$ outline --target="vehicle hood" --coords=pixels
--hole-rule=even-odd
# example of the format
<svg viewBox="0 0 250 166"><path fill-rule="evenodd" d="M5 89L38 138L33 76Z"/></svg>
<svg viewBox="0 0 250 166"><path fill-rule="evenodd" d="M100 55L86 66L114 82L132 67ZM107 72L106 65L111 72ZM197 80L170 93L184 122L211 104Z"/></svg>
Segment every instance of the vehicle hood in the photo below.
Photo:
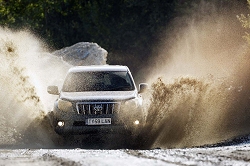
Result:
<svg viewBox="0 0 250 166"><path fill-rule="evenodd" d="M60 98L63 99L74 101L83 100L126 100L134 98L137 96L137 91L93 91L91 92L61 92L60 94Z"/></svg>

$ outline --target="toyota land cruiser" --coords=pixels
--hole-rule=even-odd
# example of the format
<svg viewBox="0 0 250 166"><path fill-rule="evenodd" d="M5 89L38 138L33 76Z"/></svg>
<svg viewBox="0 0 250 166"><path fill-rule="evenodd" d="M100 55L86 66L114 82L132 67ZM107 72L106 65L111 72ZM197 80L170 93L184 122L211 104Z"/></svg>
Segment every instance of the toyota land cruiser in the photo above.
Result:
<svg viewBox="0 0 250 166"><path fill-rule="evenodd" d="M127 66L107 65L102 65L98 66L78 66L70 68L67 74L61 90L59 91L58 86L49 86L47 90L49 94L59 95L59 98L55 101L53 110L50 113L50 117L51 123L56 133L63 136L72 135L80 135L98 133L117 133L122 134L126 131L133 131L138 130L145 124L145 113L143 107L143 101L141 93L143 93L147 88L147 84L143 83L139 84L139 91L138 91L130 71Z"/></svg>

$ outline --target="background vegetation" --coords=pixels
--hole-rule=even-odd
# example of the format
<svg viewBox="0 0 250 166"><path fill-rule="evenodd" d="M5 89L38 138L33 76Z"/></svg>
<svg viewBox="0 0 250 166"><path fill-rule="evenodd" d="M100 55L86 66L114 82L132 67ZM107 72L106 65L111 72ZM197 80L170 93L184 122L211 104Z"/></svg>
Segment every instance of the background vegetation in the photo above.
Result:
<svg viewBox="0 0 250 166"><path fill-rule="evenodd" d="M153 49L160 41L162 35L166 33L167 29L171 29L171 22L174 18L188 15L199 8L199 4L203 2L210 2L213 0L0 0L0 25L6 27L14 29L27 28L41 37L54 49L58 49L72 45L78 42L94 42L98 44L109 52L108 64L124 64L130 66L131 70L136 70L146 63L152 53ZM214 0L219 10L232 2L239 1L247 4L246 0Z"/></svg>

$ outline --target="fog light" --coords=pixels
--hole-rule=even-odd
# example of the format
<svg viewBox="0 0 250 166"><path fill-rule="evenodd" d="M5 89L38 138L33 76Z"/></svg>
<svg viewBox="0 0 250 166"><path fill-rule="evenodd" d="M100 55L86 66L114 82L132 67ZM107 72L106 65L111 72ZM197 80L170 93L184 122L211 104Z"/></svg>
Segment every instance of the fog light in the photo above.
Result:
<svg viewBox="0 0 250 166"><path fill-rule="evenodd" d="M135 120L134 123L136 125L138 125L140 123L139 120Z"/></svg>
<svg viewBox="0 0 250 166"><path fill-rule="evenodd" d="M64 122L62 121L58 121L58 125L59 127L63 127L64 126Z"/></svg>

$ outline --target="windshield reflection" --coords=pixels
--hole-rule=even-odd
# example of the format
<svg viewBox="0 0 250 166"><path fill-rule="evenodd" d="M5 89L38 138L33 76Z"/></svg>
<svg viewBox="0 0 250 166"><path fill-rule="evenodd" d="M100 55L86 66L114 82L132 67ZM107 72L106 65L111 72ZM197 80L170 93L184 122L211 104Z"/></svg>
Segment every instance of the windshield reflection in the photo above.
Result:
<svg viewBox="0 0 250 166"><path fill-rule="evenodd" d="M128 72L118 71L120 72L109 71L111 72L81 72L69 73L66 78L63 86L62 91L67 92L74 92L93 91L127 91L134 90L135 88L131 78Z"/></svg>

